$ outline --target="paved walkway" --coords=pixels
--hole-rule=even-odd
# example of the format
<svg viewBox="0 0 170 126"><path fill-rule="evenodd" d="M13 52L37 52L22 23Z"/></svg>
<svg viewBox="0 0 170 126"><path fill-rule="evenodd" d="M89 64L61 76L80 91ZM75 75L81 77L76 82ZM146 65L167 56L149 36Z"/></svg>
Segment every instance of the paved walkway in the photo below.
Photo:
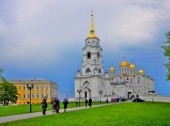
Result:
<svg viewBox="0 0 170 126"><path fill-rule="evenodd" d="M41 114L43 113L41 112L36 112L32 113L28 113L26 114L14 115L10 116L0 117L0 123L3 123L12 121L24 119L37 117L41 116L45 116ZM90 107L85 108L87 107L83 106L81 107L67 108L67 112L70 111L72 111L84 109L88 109ZM92 107L98 107L102 106L111 105L111 103L107 104L103 104L97 105L92 105ZM56 112L48 111L47 110L46 115L56 114ZM60 113L63 113L64 111L64 109L60 109Z"/></svg>

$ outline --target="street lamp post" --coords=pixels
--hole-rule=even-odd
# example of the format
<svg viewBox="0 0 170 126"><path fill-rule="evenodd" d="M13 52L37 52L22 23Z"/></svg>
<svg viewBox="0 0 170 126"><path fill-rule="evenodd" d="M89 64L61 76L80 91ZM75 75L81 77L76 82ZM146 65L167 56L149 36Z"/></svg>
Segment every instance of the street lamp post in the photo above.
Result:
<svg viewBox="0 0 170 126"><path fill-rule="evenodd" d="M135 92L136 87L134 82L135 76L134 74L133 77L133 95L135 95L136 91Z"/></svg>
<svg viewBox="0 0 170 126"><path fill-rule="evenodd" d="M30 91L30 114L32 112L31 103L31 91L34 87L34 85L32 84L27 84L27 87Z"/></svg>
<svg viewBox="0 0 170 126"><path fill-rule="evenodd" d="M154 100L154 95L157 93L153 90L152 90L147 93L150 95L152 95L152 104Z"/></svg>
<svg viewBox="0 0 170 126"><path fill-rule="evenodd" d="M77 90L77 91L79 94L79 107L80 105L80 94L82 90Z"/></svg>
<svg viewBox="0 0 170 126"><path fill-rule="evenodd" d="M101 90L99 91L100 97L100 105L101 103L101 94L104 92Z"/></svg>

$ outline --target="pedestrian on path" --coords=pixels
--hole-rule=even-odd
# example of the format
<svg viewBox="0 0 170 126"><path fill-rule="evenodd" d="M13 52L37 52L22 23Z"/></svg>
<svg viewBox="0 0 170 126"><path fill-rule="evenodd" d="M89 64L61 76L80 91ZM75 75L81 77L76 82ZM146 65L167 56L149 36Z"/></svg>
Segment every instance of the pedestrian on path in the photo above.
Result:
<svg viewBox="0 0 170 126"><path fill-rule="evenodd" d="M46 114L47 102L46 103L47 97L44 97L41 104L42 104L42 112L44 116Z"/></svg>
<svg viewBox="0 0 170 126"><path fill-rule="evenodd" d="M92 104L92 100L90 96L89 101L89 105L91 108Z"/></svg>
<svg viewBox="0 0 170 126"><path fill-rule="evenodd" d="M56 110L56 97L52 97L51 100L51 108L52 112L55 112Z"/></svg>
<svg viewBox="0 0 170 126"><path fill-rule="evenodd" d="M53 113L54 108L53 101L53 96L51 99L51 103L50 101L51 105L51 110Z"/></svg>
<svg viewBox="0 0 170 126"><path fill-rule="evenodd" d="M86 97L85 101L86 109L87 107L88 101Z"/></svg>
<svg viewBox="0 0 170 126"><path fill-rule="evenodd" d="M54 104L56 111L56 113L59 113L60 106L60 102L58 98L55 97Z"/></svg>
<svg viewBox="0 0 170 126"><path fill-rule="evenodd" d="M64 112L66 112L67 106L69 103L68 104L68 99L66 97L63 102L64 106Z"/></svg>

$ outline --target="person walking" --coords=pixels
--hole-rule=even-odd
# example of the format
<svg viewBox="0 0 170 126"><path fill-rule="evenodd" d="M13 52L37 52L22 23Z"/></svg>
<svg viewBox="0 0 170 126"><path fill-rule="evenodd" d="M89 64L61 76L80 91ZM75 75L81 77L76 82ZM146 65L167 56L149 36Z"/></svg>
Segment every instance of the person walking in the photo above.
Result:
<svg viewBox="0 0 170 126"><path fill-rule="evenodd" d="M86 109L87 107L88 101L86 97L85 101Z"/></svg>
<svg viewBox="0 0 170 126"><path fill-rule="evenodd" d="M41 105L42 103L42 112L44 116L46 113L47 104L46 100L48 99L44 98L43 99Z"/></svg>
<svg viewBox="0 0 170 126"><path fill-rule="evenodd" d="M91 108L92 104L92 100L90 96L89 101L89 105Z"/></svg>
<svg viewBox="0 0 170 126"><path fill-rule="evenodd" d="M67 106L69 103L68 104L68 99L66 97L63 102L64 108L64 112L66 112Z"/></svg>
<svg viewBox="0 0 170 126"><path fill-rule="evenodd" d="M59 113L60 106L60 102L58 98L55 98L55 105L56 113Z"/></svg>
<svg viewBox="0 0 170 126"><path fill-rule="evenodd" d="M51 100L51 110L53 113L56 109L55 106L56 102L55 104L55 98L57 97L52 97Z"/></svg>

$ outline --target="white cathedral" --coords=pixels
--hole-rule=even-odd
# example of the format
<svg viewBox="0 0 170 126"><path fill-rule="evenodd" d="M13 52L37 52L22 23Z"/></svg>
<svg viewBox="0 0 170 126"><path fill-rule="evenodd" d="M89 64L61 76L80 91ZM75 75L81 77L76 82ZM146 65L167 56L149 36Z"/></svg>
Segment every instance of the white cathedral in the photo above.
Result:
<svg viewBox="0 0 170 126"><path fill-rule="evenodd" d="M153 91L154 89L154 81L151 77L146 75L144 71L145 70L140 69L137 73L136 70L136 66L133 64L128 63L126 60L123 60L121 64L120 62L119 75L115 75L114 72L115 72L115 68L111 65L109 72L104 72L103 64L102 59L102 50L103 50L100 45L100 40L95 34L94 29L93 18L93 14L91 14L90 34L85 40L85 45L82 50L82 57L83 57L81 70L78 70L75 77L75 97L76 99L81 98L87 98L91 97L94 100L98 101L102 99L110 99L114 97L123 97L130 98L136 96L136 95L141 96L147 96L149 91Z"/></svg>

